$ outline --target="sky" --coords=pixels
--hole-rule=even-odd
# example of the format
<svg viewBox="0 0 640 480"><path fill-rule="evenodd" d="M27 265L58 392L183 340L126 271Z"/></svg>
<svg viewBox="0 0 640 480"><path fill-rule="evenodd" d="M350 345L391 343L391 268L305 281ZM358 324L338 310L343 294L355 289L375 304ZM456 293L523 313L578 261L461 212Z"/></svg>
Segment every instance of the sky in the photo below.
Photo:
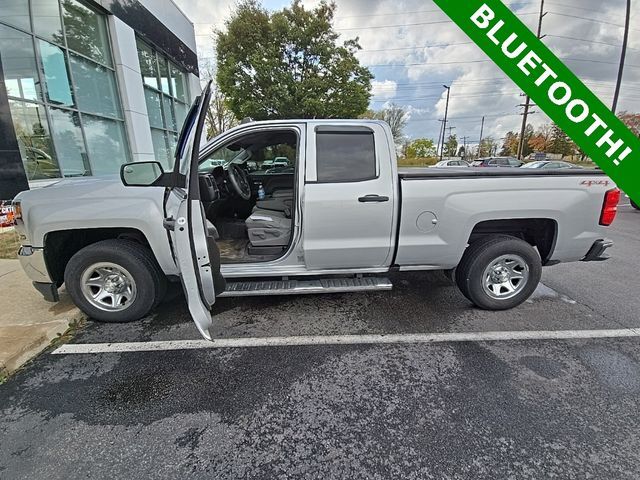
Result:
<svg viewBox="0 0 640 480"><path fill-rule="evenodd" d="M357 54L362 64L369 67L375 77L372 90L371 108L379 110L391 101L407 108L409 119L405 134L412 138L438 138L445 107L445 84L451 86L449 124L461 143L464 136L468 144L477 143L480 136L481 118L485 116L484 135L500 139L510 130L519 132L522 119L518 105L524 102L521 92L457 26L430 0L337 0L337 10L334 26L344 40L358 37L363 50ZM608 106L612 101L620 56L626 0L546 0L542 31L545 36L543 42ZM224 27L224 22L232 13L235 0L174 0L195 24L201 70L215 63L215 48L212 31ZM632 0L632 13L629 46L618 111L640 112L640 0ZM537 28L541 0L506 0L507 5L533 30ZM549 122L548 118L535 107L528 121L535 126ZM268 10L279 10L290 3L278 0L262 0ZM311 9L319 0L302 0Z"/></svg>

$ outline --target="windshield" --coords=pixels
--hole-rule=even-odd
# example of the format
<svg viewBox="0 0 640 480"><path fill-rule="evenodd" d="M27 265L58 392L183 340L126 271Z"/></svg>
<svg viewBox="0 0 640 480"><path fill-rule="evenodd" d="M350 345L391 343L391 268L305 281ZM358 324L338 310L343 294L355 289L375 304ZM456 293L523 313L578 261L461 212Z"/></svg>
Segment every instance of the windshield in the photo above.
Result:
<svg viewBox="0 0 640 480"><path fill-rule="evenodd" d="M297 135L290 130L274 131L251 132L213 150L201 158L198 169L200 173L209 173L219 167L226 168L230 163L241 164L249 172L261 172L265 174L274 174L293 173L297 151Z"/></svg>
<svg viewBox="0 0 640 480"><path fill-rule="evenodd" d="M249 159L251 155L249 151L242 148L238 150L231 150L226 147L222 147L213 152L201 161L198 168L199 172L209 172L219 166L224 168L231 163L242 163Z"/></svg>

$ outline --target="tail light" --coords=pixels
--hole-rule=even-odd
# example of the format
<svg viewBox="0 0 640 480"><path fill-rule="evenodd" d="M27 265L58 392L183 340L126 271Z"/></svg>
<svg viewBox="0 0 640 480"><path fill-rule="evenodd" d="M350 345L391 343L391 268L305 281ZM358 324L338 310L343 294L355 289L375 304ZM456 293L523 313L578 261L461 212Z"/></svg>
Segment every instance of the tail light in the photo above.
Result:
<svg viewBox="0 0 640 480"><path fill-rule="evenodd" d="M617 214L618 209L618 205L621 197L621 191L618 189L613 189L606 192L600 218L600 225L605 226L610 226L614 221Z"/></svg>

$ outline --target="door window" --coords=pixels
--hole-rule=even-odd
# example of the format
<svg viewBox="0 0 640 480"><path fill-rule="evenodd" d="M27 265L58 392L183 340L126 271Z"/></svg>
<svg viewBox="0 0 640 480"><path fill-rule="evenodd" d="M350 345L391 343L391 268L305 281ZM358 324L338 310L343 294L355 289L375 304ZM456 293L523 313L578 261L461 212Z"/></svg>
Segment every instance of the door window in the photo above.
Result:
<svg viewBox="0 0 640 480"><path fill-rule="evenodd" d="M316 150L317 178L320 183L356 182L370 180L377 178L375 148L373 131L366 128L350 128L346 130L339 129L331 130L316 130Z"/></svg>

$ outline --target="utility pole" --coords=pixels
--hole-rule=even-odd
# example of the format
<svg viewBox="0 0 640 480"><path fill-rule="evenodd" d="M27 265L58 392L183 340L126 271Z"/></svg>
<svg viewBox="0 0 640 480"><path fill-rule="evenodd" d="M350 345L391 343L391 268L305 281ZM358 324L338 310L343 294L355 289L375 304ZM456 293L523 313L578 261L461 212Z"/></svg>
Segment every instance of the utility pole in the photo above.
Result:
<svg viewBox="0 0 640 480"><path fill-rule="evenodd" d="M444 120L437 120L441 123L441 127L439 133L437 144L436 152L436 156L437 156L440 150L441 142L443 135Z"/></svg>
<svg viewBox="0 0 640 480"><path fill-rule="evenodd" d="M481 124L480 137L478 147L478 158L480 158L481 154L481 147L483 138L483 134L485 119L485 118L483 115Z"/></svg>
<svg viewBox="0 0 640 480"><path fill-rule="evenodd" d="M463 153L462 159L465 160L467 156L467 152L466 143L468 137L467 136L463 136L462 138L463 142L463 149L464 155Z"/></svg>
<svg viewBox="0 0 640 480"><path fill-rule="evenodd" d="M444 160L443 159L444 147L445 139L444 139L447 122L448 115L448 111L450 95L450 87L446 85L442 85L447 91L447 95L445 111L445 115L444 119L442 137L443 135L442 144L442 149L440 157L440 161Z"/></svg>
<svg viewBox="0 0 640 480"><path fill-rule="evenodd" d="M625 60L628 41L629 30L630 26L630 22L631 0L627 0L626 17L622 48L619 68L617 81L614 95L612 107L612 111L614 114L616 113L619 95L623 78Z"/></svg>
<svg viewBox="0 0 640 480"><path fill-rule="evenodd" d="M443 151L444 153L444 149L447 144L450 137L451 137L452 131L453 130L457 128L455 127L450 127L452 126L445 128L449 131L449 135L443 142ZM449 153L449 157L451 156L450 153L452 152L447 152Z"/></svg>
<svg viewBox="0 0 640 480"><path fill-rule="evenodd" d="M530 96L526 95L525 103L523 106L524 108L523 119L519 141L518 152L518 159L522 160L523 155L524 151L524 136L526 128L529 113L530 103ZM537 38L542 40L542 22L545 15L546 17L546 12L544 12L544 1L546 0L541 0L539 19L538 25Z"/></svg>

